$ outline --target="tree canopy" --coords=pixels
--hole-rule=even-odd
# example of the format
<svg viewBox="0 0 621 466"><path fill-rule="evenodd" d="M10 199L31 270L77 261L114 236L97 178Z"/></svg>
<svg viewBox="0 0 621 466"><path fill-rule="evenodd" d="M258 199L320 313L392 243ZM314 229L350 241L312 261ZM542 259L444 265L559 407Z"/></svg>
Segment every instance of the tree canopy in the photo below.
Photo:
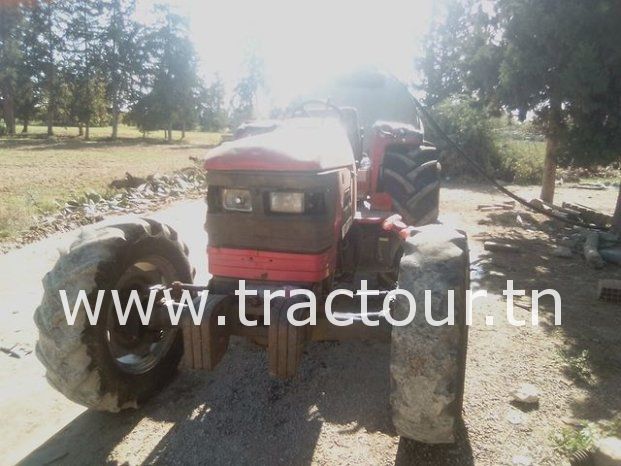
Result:
<svg viewBox="0 0 621 466"><path fill-rule="evenodd" d="M33 120L44 120L51 136L54 124L77 125L88 139L89 127L112 124L111 138L118 137L118 126L122 115L145 131L164 129L168 140L172 138L172 129L184 131L198 125L203 128L224 128L228 122L228 115L223 109L224 89L219 78L207 86L199 75L198 58L188 36L186 20L166 7L156 6L157 22L148 26L134 21L135 0L86 0L79 2L64 0L17 0L0 4L0 106L8 134L16 133L16 119L20 120L25 133Z"/></svg>
<svg viewBox="0 0 621 466"><path fill-rule="evenodd" d="M507 111L514 112L522 119L532 114L546 135L547 141L546 160L543 178L542 198L551 202L554 196L555 170L558 162L580 164L605 163L619 158L621 147L621 49L618 45L621 41L621 4L616 0L498 0L493 3L476 0L447 0L445 4L444 20L434 26L426 42L425 55L420 64L424 75L423 86L427 91L428 103L433 104L451 95L465 93L473 96L490 112Z"/></svg>

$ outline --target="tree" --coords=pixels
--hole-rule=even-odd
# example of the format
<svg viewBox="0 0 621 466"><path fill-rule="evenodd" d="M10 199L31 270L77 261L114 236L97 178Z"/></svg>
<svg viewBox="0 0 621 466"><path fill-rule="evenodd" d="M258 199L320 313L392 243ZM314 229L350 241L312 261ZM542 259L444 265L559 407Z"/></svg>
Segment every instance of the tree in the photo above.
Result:
<svg viewBox="0 0 621 466"><path fill-rule="evenodd" d="M89 140L90 128L93 123L100 124L106 117L105 84L101 70L103 63L101 54L102 46L101 39L102 35L100 17L102 11L99 0L83 0L80 4L70 3L64 5L69 21L66 35L65 67L71 78L71 114L79 125L84 125L85 129L84 137Z"/></svg>
<svg viewBox="0 0 621 466"><path fill-rule="evenodd" d="M172 141L172 128L180 128L184 138L186 128L193 124L196 118L200 91L202 85L197 73L197 59L195 51L188 37L187 22L181 17L173 13L166 7L160 7L161 17L158 23L148 34L146 40L146 50L150 57L150 75L151 89L132 108L130 118L144 131L155 129L165 129L166 141Z"/></svg>
<svg viewBox="0 0 621 466"><path fill-rule="evenodd" d="M621 38L618 26L621 20L621 5L615 0L599 0L592 2L577 0L498 0L493 11L483 8L487 2L471 0L450 0L466 6L461 10L466 18L460 20L470 33L468 40L452 31L439 32L449 39L446 47L453 47L458 51L448 55L450 59L440 70L440 77L429 73L426 78L436 82L443 77L442 69L457 70L457 79L468 92L480 99L483 104L492 108L516 111L524 118L527 111L533 111L546 135L546 152L541 197L550 203L554 198L555 172L559 159L578 158L604 161L608 156L604 151L617 154L621 147L621 83L618 77L621 72L621 53L618 46ZM594 140L603 142L597 147L591 147Z"/></svg>
<svg viewBox="0 0 621 466"><path fill-rule="evenodd" d="M108 0L100 2L104 10L104 23L101 40L102 50L104 50L102 68L107 83L106 94L111 105L112 125L112 139L116 139L118 135L118 127L121 111L139 98L140 79L144 72L143 64L147 62L144 46L143 28L131 18L135 9L135 1Z"/></svg>
<svg viewBox="0 0 621 466"><path fill-rule="evenodd" d="M215 79L208 87L202 87L199 98L198 117L200 128L205 131L219 131L227 126L227 113L225 107L225 90L224 83L219 75Z"/></svg>
<svg viewBox="0 0 621 466"><path fill-rule="evenodd" d="M30 10L28 26L29 45L31 49L32 62L40 75L39 83L41 99L44 104L48 135L53 135L53 128L54 120L58 115L59 111L58 98L63 83L58 79L60 54L65 45L66 22L58 0L33 0L28 3Z"/></svg>
<svg viewBox="0 0 621 466"><path fill-rule="evenodd" d="M500 61L502 57L502 49L495 39L498 31L497 19L487 14L478 0L448 0L436 5L436 16L442 16L433 23L429 33L423 40L423 57L415 61L418 69L422 72L422 79L419 87L425 90L425 102L429 105L434 105L452 96L470 94L476 96L481 106L492 107L497 104L495 94L497 86Z"/></svg>
<svg viewBox="0 0 621 466"><path fill-rule="evenodd" d="M29 123L37 116L37 108L40 101L35 79L26 64L19 69L19 84L15 92L15 117L23 122L22 133L28 133Z"/></svg>
<svg viewBox="0 0 621 466"><path fill-rule="evenodd" d="M505 52L500 75L501 99L508 107L537 109L546 131L547 143L541 198L551 202L554 196L555 169L564 147L571 146L569 135L572 131L586 131L583 135L590 139L611 132L618 133L621 129L620 106L621 84L618 79L621 68L621 53L618 46L620 38L618 26L621 20L621 7L616 0L599 0L595 2L585 2L578 0L552 0L523 2L515 0L501 0L498 12L503 21ZM609 123L598 126L586 123L594 121ZM617 150L621 150L621 139L617 136Z"/></svg>
<svg viewBox="0 0 621 466"><path fill-rule="evenodd" d="M425 90L425 102L429 105L434 105L452 96L466 93L461 59L461 51L457 45L468 39L468 29L465 24L468 18L463 2L458 1L446 2L442 20L436 19L431 26L430 31L423 39L423 56L415 63L422 74L421 82L419 87ZM436 18L440 14L436 9Z"/></svg>
<svg viewBox="0 0 621 466"><path fill-rule="evenodd" d="M18 68L18 85L15 90L15 117L23 123L22 133L27 133L30 121L37 117L42 99L41 74L42 59L38 33L34 19L36 14L35 1L25 1L20 4L21 20L20 48L21 52L21 62Z"/></svg>
<svg viewBox="0 0 621 466"><path fill-rule="evenodd" d="M107 110L106 89L106 84L100 73L94 72L92 76L87 77L71 75L66 78L66 84L68 87L66 97L68 101L66 105L58 105L63 109L70 124L77 124L80 130L80 135L83 135L86 140L90 139L90 128L93 126L100 126L107 123L109 115Z"/></svg>
<svg viewBox="0 0 621 466"><path fill-rule="evenodd" d="M15 93L18 86L20 64L22 60L19 29L22 24L21 11L17 2L3 2L0 7L0 96L2 107L2 112L9 135L15 134Z"/></svg>
<svg viewBox="0 0 621 466"><path fill-rule="evenodd" d="M264 64L257 51L253 48L248 52L245 62L245 74L234 88L234 92L231 101L231 122L235 127L245 121L256 117L257 98L260 89L265 87L264 70Z"/></svg>

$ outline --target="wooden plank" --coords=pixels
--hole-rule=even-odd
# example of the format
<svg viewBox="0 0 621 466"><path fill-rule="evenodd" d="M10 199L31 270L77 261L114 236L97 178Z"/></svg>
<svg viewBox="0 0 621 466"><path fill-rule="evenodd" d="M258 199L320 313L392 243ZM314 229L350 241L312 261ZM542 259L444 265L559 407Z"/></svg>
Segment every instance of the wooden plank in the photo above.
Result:
<svg viewBox="0 0 621 466"><path fill-rule="evenodd" d="M194 325L194 323L190 322L191 329L192 335L192 348L194 360L194 369L203 369L202 350L202 345L201 330L200 326Z"/></svg>
<svg viewBox="0 0 621 466"><path fill-rule="evenodd" d="M194 361L192 335L191 323L187 319L183 319L181 324L181 328L183 340L184 351L182 361L182 366L187 369L194 369Z"/></svg>

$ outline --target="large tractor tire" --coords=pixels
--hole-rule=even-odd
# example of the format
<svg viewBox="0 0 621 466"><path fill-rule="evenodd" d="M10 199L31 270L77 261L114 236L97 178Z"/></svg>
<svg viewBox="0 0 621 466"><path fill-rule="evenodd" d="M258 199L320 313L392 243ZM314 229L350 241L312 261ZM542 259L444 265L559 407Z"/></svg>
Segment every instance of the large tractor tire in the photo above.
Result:
<svg viewBox="0 0 621 466"><path fill-rule="evenodd" d="M416 149L407 153L403 153L393 149L386 152L383 163L383 189L391 195L396 210L402 217L405 222L411 225L420 226L436 222L439 214L439 198L441 166L438 161L438 155L435 148L428 146L421 146Z"/></svg>
<svg viewBox="0 0 621 466"><path fill-rule="evenodd" d="M175 281L191 282L193 273L188 260L188 250L171 227L147 219L138 219L122 224L92 227L83 230L79 237L59 259L54 267L43 279L44 293L42 301L35 314L35 321L39 330L36 354L47 370L46 375L51 385L71 400L92 409L115 412L125 408L135 407L162 388L174 375L183 352L182 333L176 329L158 329L141 325L136 310L131 311L127 326L119 326L110 290L118 289L123 307L131 290L138 290L142 301L146 303L149 286L160 283L169 284ZM83 305L79 308L74 325L68 325L59 290L65 290L71 311L80 291L85 289L91 308L95 308L98 291L105 290L98 321L94 326L90 324Z"/></svg>
<svg viewBox="0 0 621 466"><path fill-rule="evenodd" d="M421 232L406 240L400 265L398 287L408 291L415 297L416 313L413 321L405 326L393 326L390 368L391 378L391 401L394 424L399 435L424 443L454 443L461 421L464 387L468 329L466 322L466 292L469 288L469 255L466 235L438 224L421 228ZM425 289L431 292L431 314L435 320L441 320L447 316L449 290L454 290L455 325L431 326L425 318ZM397 296L391 314L398 320L404 321L410 311L408 300L403 296Z"/></svg>

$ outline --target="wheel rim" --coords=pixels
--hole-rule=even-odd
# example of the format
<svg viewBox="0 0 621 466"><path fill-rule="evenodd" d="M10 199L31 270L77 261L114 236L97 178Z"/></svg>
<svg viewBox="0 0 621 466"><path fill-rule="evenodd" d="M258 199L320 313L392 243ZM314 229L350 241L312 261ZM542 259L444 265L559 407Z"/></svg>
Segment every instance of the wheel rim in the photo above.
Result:
<svg viewBox="0 0 621 466"><path fill-rule="evenodd" d="M130 310L127 325L123 326L119 324L117 312L113 300L110 300L107 309L105 338L110 353L115 364L121 371L131 374L143 374L154 368L167 354L175 340L177 332L177 328L159 328L142 326L135 304ZM127 268L118 280L114 289L118 290L120 303L124 312L129 295L132 290L138 291L139 299L145 311L148 302L150 286L160 284L169 285L177 279L174 266L167 260L159 256L150 256L136 261Z"/></svg>

